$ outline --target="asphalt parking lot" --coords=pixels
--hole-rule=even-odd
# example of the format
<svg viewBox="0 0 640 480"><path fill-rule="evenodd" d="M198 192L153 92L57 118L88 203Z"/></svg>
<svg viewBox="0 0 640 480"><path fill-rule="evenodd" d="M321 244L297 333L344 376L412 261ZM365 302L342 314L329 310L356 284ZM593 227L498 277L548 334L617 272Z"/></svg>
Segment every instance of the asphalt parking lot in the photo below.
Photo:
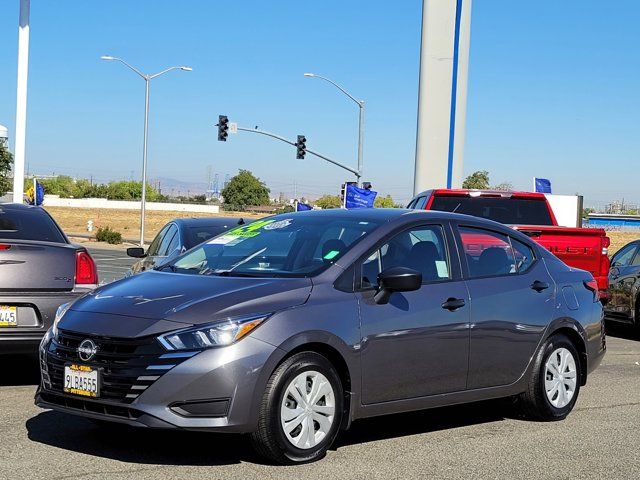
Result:
<svg viewBox="0 0 640 480"><path fill-rule="evenodd" d="M87 248L97 264L98 270L98 274L100 283L108 283L122 278L136 259L127 256L124 247L110 248L95 248L87 245Z"/></svg>
<svg viewBox="0 0 640 480"><path fill-rule="evenodd" d="M521 420L504 400L356 421L351 430L343 433L325 459L315 464L293 467L266 466L253 452L243 436L181 432L161 432L123 427L101 428L87 420L37 408L32 403L38 377L35 359L5 357L0 382L1 430L0 478L43 479L79 478L88 479L146 479L351 478L552 478L556 479L601 478L636 479L640 466L640 340L625 329L611 329L606 358L581 392L576 408L566 421L555 423L537 423Z"/></svg>

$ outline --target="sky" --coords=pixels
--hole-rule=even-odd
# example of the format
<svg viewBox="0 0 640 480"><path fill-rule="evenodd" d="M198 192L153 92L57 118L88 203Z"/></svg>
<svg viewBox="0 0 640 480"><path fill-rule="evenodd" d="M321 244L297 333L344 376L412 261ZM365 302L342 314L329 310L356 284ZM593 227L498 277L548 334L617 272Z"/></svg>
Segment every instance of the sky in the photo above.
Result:
<svg viewBox="0 0 640 480"><path fill-rule="evenodd" d="M252 133L231 134L227 143L218 142L215 124L220 113L244 127L258 127L292 139L304 133L309 148L356 167L358 107L327 83L302 76L310 71L333 79L366 103L364 177L379 191L405 204L411 197L413 184L421 13L421 0L328 0L309 2L278 0L195 1L142 0L136 1L32 0L27 139L27 161L31 174L61 173L103 181L141 177L144 81L119 63L99 60L105 54L121 57L148 74L175 65L191 65L193 72L174 71L151 81L149 177L206 182L208 166L222 177L247 168L267 183L273 193L313 197L337 191L341 182L352 179L348 173L311 156L297 161L293 147ZM609 3L595 0L474 0L472 16L464 171L489 170L492 183L510 182L518 189L530 189L532 176L551 178L555 193L583 194L587 206L599 206L616 199L640 203L637 170L640 153L640 1L624 0ZM14 132L18 0L2 0L0 27L0 122Z"/></svg>

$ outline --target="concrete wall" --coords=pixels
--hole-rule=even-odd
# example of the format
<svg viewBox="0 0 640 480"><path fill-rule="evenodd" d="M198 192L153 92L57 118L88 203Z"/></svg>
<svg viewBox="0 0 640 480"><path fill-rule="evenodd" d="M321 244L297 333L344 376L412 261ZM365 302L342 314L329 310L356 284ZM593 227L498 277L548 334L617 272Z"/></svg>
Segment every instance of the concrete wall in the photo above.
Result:
<svg viewBox="0 0 640 480"><path fill-rule="evenodd" d="M115 209L140 210L140 201L130 201L110 200L98 198L73 199L69 198L61 198L56 195L45 195L44 206L57 207L70 207L100 209ZM146 211L167 211L208 213L215 214L219 213L219 206L215 205L201 205L170 203L146 202Z"/></svg>

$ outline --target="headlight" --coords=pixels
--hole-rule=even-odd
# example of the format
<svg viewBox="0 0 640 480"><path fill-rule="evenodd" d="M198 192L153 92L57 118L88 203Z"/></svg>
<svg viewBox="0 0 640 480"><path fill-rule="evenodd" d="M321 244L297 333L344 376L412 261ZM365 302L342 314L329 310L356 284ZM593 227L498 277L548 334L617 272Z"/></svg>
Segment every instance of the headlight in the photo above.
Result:
<svg viewBox="0 0 640 480"><path fill-rule="evenodd" d="M208 348L229 345L241 339L267 319L271 314L264 314L253 316L219 321L202 326L181 330L165 334L158 337L159 342L168 350L191 350Z"/></svg>
<svg viewBox="0 0 640 480"><path fill-rule="evenodd" d="M72 303L73 302L69 302L59 306L56 312L54 319L53 325L51 329L51 332L53 336L57 336L58 330L57 332L57 327L59 322L70 307Z"/></svg>

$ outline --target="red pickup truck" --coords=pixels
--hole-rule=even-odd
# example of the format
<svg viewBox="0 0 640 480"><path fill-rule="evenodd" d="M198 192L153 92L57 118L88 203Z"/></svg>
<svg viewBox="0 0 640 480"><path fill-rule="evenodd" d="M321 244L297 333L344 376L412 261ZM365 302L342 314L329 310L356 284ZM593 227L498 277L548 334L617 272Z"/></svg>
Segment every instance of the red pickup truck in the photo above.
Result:
<svg viewBox="0 0 640 480"><path fill-rule="evenodd" d="M610 240L603 229L560 227L544 194L540 193L453 189L433 189L419 194L409 203L408 208L454 212L490 219L508 225L524 233L549 250L568 265L589 271L597 281L601 299L605 299L608 285L608 274L610 265L608 255Z"/></svg>

